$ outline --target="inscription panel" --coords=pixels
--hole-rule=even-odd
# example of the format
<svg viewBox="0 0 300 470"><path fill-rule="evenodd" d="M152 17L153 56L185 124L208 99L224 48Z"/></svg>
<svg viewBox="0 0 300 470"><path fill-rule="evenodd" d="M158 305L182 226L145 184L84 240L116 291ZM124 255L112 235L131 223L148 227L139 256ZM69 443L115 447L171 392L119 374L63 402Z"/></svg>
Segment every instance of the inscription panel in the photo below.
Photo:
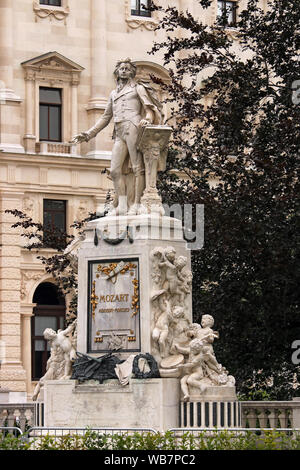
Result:
<svg viewBox="0 0 300 470"><path fill-rule="evenodd" d="M106 352L118 347L119 352L133 352L140 351L140 325L139 284L139 258L123 259L118 258L109 260L94 260L89 262L88 303L88 352Z"/></svg>

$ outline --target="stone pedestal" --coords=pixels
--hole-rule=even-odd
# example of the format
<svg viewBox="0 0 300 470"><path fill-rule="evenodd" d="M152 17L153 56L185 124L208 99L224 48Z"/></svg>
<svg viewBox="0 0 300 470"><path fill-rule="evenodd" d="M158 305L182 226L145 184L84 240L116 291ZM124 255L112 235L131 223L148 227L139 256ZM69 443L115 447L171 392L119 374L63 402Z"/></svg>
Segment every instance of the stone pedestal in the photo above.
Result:
<svg viewBox="0 0 300 470"><path fill-rule="evenodd" d="M108 216L89 222L85 230L85 238L78 251L78 282L77 352L97 358L101 357L115 347L119 348L116 356L125 360L133 355L153 356L159 365L161 359L152 338L154 323L151 299L151 294L153 286L151 252L158 247L162 249L172 246L177 254L188 258L188 266L190 270L190 256L184 240L181 221L172 218L146 214L130 216ZM80 383L75 380L47 382L45 386L45 426L79 426L130 428L151 428L161 432L179 425L178 405L180 398L180 387L178 378L137 378L133 375L128 384L123 387L118 380L106 380L101 385L96 381L85 381ZM186 316L192 322L191 294Z"/></svg>
<svg viewBox="0 0 300 470"><path fill-rule="evenodd" d="M45 427L75 427L130 428L142 428L153 429L157 431L165 431L169 429L178 427L178 417L179 387L177 379L152 379L142 380L132 379L129 385L122 387L117 380L108 380L105 384L101 385L96 382L87 382L83 384L79 384L74 380L47 381L44 386L45 408Z"/></svg>
<svg viewBox="0 0 300 470"><path fill-rule="evenodd" d="M232 428L241 427L241 405L237 400L235 387L212 386L207 388L201 395L197 395L197 391L192 392L189 402L180 401L179 422L179 426L183 428Z"/></svg>
<svg viewBox="0 0 300 470"><path fill-rule="evenodd" d="M0 387L0 404L8 404L9 402L9 395L10 391L7 389L3 389L5 388L1 389Z"/></svg>
<svg viewBox="0 0 300 470"><path fill-rule="evenodd" d="M82 353L98 356L109 351L109 343L113 334L120 342L120 349L118 354L121 359L126 359L130 354L147 353L157 357L155 348L151 336L154 322L151 303L152 269L150 254L154 248L171 246L176 250L176 254L186 256L190 268L190 254L183 239L181 221L173 218L147 214L135 216L107 217L98 219L89 223L85 231L85 239L80 246L78 261L79 294L78 299L78 330L77 350ZM186 315L192 321L191 294Z"/></svg>

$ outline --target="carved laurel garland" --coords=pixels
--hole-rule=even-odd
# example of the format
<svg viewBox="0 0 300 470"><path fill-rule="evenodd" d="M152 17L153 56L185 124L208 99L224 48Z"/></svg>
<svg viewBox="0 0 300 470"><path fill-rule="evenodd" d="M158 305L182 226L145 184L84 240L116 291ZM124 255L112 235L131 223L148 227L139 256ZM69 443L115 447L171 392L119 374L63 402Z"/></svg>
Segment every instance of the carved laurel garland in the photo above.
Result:
<svg viewBox="0 0 300 470"><path fill-rule="evenodd" d="M69 14L70 10L68 5L61 7L55 6L41 5L38 0L33 2L33 12L34 10L36 16L35 20L37 21L37 17L41 18L43 19L49 17L51 21L53 17L54 18L59 21L65 20L64 21L66 25L66 18Z"/></svg>
<svg viewBox="0 0 300 470"><path fill-rule="evenodd" d="M158 26L158 20L156 12L152 13L155 16L148 18L149 17L144 17L132 16L131 13L131 7L130 0L125 0L125 20L128 26L133 29L144 28L147 30L152 31Z"/></svg>

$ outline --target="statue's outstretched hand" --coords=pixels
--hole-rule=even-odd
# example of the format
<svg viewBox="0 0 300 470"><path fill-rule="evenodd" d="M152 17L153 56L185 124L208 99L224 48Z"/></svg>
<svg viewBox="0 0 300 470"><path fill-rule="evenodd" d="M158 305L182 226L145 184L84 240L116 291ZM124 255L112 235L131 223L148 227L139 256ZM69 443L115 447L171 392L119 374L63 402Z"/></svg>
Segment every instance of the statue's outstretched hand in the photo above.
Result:
<svg viewBox="0 0 300 470"><path fill-rule="evenodd" d="M150 124L152 123L150 121L146 119L142 119L139 124L139 127L145 127Z"/></svg>
<svg viewBox="0 0 300 470"><path fill-rule="evenodd" d="M87 142L89 139L88 133L86 132L81 132L81 133L76 135L72 138L70 142L71 144L75 144L83 142Z"/></svg>

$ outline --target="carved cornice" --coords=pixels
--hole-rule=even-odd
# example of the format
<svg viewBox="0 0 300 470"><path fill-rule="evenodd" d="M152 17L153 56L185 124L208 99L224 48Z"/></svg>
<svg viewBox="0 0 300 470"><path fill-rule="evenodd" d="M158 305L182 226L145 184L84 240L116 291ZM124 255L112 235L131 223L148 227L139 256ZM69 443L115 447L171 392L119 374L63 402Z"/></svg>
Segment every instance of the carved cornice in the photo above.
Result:
<svg viewBox="0 0 300 470"><path fill-rule="evenodd" d="M125 20L128 26L133 29L139 29L137 28L145 29L151 31L155 30L159 23L157 15L157 12L152 12L152 17L146 17L132 16L131 13L131 5L130 0L125 0Z"/></svg>
<svg viewBox="0 0 300 470"><path fill-rule="evenodd" d="M74 62L55 51L47 53L24 62L21 64L25 71L25 79L34 81L37 79L47 79L48 81L61 82L68 82L75 86L79 85L80 74L83 69L84 68Z"/></svg>
<svg viewBox="0 0 300 470"><path fill-rule="evenodd" d="M55 6L43 5L39 3L39 1L34 0L33 5L33 10L36 16L35 20L37 21L38 18L44 19L45 18L49 18L51 21L54 17L54 19L60 21L64 21L66 25L66 18L69 14L70 10L68 5L60 6Z"/></svg>

